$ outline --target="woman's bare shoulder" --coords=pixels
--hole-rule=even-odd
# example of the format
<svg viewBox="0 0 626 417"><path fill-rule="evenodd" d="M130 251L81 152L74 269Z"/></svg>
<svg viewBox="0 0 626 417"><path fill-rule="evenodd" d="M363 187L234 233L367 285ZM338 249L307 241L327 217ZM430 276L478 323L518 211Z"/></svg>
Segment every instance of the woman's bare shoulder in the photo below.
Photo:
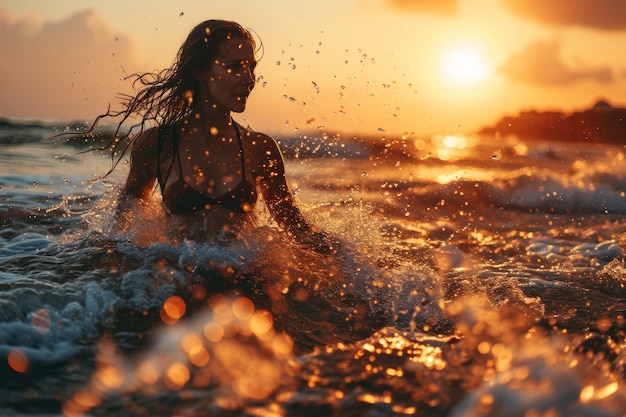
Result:
<svg viewBox="0 0 626 417"><path fill-rule="evenodd" d="M158 128L150 128L139 135L133 142L131 146L131 163L136 166L143 166L155 164L157 157L158 135Z"/></svg>
<svg viewBox="0 0 626 417"><path fill-rule="evenodd" d="M158 136L159 128L153 127L146 130L139 135L134 141L132 145L133 150L144 151L148 149L155 148L158 142Z"/></svg>
<svg viewBox="0 0 626 417"><path fill-rule="evenodd" d="M262 152L264 155L268 152L274 152L278 149L278 145L276 141L273 137L268 135L264 133L255 131L249 128L245 128L245 134L247 138L248 143L258 152Z"/></svg>

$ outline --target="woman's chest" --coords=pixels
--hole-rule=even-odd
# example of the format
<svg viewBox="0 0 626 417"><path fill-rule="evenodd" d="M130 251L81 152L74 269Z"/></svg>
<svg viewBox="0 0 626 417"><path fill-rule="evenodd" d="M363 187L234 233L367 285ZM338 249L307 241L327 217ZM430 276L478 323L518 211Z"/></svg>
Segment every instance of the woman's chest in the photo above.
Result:
<svg viewBox="0 0 626 417"><path fill-rule="evenodd" d="M178 167L178 176L195 189L203 191L210 195L219 194L230 190L242 182L245 176L250 175L246 166L246 157L243 147L236 141L222 141L213 143L206 141L209 143L180 143L177 150L175 163Z"/></svg>

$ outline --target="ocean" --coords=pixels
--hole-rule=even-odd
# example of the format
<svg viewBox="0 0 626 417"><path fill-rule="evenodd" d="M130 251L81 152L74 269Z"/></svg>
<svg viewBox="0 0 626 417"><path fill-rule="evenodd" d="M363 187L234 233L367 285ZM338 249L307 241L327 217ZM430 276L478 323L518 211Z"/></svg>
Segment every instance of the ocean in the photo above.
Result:
<svg viewBox="0 0 626 417"><path fill-rule="evenodd" d="M253 223L232 241L198 242L178 239L168 228L157 198L137 209L130 232L111 233L111 220L128 165L123 161L109 177L99 178L110 168L111 155L101 148L108 134L86 139L48 138L62 131L80 129L80 123L1 120L0 133L0 414L4 416L494 416L503 417L626 416L626 267L624 263L626 198L625 149L621 145L573 143L512 136L445 135L396 137L319 133L278 138L285 155L288 179L308 220L342 242L335 256L318 255L280 233L260 204Z"/></svg>

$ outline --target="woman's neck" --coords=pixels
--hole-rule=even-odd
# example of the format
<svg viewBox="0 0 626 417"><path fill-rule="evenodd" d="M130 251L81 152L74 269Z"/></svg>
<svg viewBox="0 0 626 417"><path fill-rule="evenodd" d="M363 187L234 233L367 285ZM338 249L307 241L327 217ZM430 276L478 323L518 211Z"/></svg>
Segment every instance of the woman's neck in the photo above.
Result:
<svg viewBox="0 0 626 417"><path fill-rule="evenodd" d="M219 131L230 128L233 123L230 111L222 108L218 108L209 101L205 101L196 105L192 114L190 122L207 132L212 132L216 129Z"/></svg>

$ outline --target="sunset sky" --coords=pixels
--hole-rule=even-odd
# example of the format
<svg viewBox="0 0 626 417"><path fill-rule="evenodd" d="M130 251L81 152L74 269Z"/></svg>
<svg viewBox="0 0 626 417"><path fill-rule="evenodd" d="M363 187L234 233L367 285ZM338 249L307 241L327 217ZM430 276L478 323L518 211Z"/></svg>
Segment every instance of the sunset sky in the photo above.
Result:
<svg viewBox="0 0 626 417"><path fill-rule="evenodd" d="M263 42L264 52L257 71L259 80L245 113L237 117L240 122L271 134L289 134L323 130L352 133L428 135L434 133L468 132L494 122L502 116L529 109L570 111L587 108L602 97L616 106L626 105L626 0L327 0L305 1L281 0L176 1L164 0L137 1L117 0L0 0L0 53L1 86L0 117L35 119L88 119L119 103L118 94L131 92L126 75L168 67L191 27L210 17L234 20L255 31Z"/></svg>

